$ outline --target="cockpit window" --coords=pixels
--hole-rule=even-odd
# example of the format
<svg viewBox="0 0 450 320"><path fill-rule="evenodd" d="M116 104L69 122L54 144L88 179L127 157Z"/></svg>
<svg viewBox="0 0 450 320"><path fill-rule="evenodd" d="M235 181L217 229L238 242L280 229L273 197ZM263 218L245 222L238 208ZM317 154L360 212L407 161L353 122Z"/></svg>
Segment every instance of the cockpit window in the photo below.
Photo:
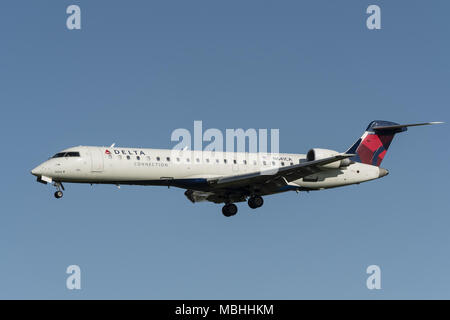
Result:
<svg viewBox="0 0 450 320"><path fill-rule="evenodd" d="M63 151L62 153L58 153L53 156L52 158L58 158L63 157L65 153Z"/></svg>
<svg viewBox="0 0 450 320"><path fill-rule="evenodd" d="M80 157L80 153L78 152L61 152L56 154L51 158L71 157Z"/></svg>
<svg viewBox="0 0 450 320"><path fill-rule="evenodd" d="M63 156L68 157L80 157L80 153L78 152L68 152Z"/></svg>

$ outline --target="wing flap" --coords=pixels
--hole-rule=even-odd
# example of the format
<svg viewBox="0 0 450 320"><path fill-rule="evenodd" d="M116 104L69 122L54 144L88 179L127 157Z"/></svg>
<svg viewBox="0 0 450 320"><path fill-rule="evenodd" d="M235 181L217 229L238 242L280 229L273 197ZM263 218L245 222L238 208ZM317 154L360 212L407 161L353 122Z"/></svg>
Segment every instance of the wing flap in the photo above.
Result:
<svg viewBox="0 0 450 320"><path fill-rule="evenodd" d="M317 172L321 170L320 166L345 159L353 157L353 154L339 154L334 156L312 161L310 161L290 166L272 168L245 174L226 176L220 178L208 180L209 183L216 188L237 188L249 185L267 184L280 179L284 180L285 184L299 179Z"/></svg>

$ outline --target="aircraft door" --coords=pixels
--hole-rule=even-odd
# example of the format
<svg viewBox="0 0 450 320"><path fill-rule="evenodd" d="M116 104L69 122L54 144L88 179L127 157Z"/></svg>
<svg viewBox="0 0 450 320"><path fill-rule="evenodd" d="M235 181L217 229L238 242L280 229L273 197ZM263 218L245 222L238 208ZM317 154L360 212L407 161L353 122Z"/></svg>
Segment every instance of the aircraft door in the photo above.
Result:
<svg viewBox="0 0 450 320"><path fill-rule="evenodd" d="M104 161L103 154L100 148L92 148L91 150L90 148L91 162L91 172L102 172L104 168Z"/></svg>

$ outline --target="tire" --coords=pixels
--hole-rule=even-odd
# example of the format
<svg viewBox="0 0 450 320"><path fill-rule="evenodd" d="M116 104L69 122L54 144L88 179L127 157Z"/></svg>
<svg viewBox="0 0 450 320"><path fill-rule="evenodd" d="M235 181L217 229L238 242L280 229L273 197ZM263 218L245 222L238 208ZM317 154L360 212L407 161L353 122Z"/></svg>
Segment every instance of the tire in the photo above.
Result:
<svg viewBox="0 0 450 320"><path fill-rule="evenodd" d="M238 209L236 205L232 203L230 204L228 204L228 212L232 215L230 216L234 216L237 213Z"/></svg>
<svg viewBox="0 0 450 320"><path fill-rule="evenodd" d="M261 207L264 203L264 202L263 198L259 196L255 196L253 200L254 203L256 207L257 208Z"/></svg>
<svg viewBox="0 0 450 320"><path fill-rule="evenodd" d="M237 206L234 204L230 203L223 206L222 211L222 212L225 217L229 217L234 216L237 212Z"/></svg>
<svg viewBox="0 0 450 320"><path fill-rule="evenodd" d="M259 196L255 196L250 198L249 197L248 203L249 207L253 209L254 209L258 208L262 206L264 202L263 198Z"/></svg>
<svg viewBox="0 0 450 320"><path fill-rule="evenodd" d="M255 205L254 198L252 197L248 199L248 205L251 209L255 209L258 207Z"/></svg>

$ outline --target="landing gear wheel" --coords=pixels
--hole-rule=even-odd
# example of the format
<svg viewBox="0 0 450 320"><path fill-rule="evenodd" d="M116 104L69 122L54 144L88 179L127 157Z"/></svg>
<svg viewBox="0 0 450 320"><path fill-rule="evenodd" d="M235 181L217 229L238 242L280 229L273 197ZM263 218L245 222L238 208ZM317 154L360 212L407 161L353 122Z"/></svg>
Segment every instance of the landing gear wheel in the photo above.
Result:
<svg viewBox="0 0 450 320"><path fill-rule="evenodd" d="M236 205L232 203L223 205L222 212L225 217L229 217L233 216L237 213L238 209Z"/></svg>
<svg viewBox="0 0 450 320"><path fill-rule="evenodd" d="M258 208L262 206L264 202L263 198L259 196L252 196L254 197L250 197L248 201L248 204L250 208L254 209Z"/></svg>
<svg viewBox="0 0 450 320"><path fill-rule="evenodd" d="M58 199L63 197L63 192L59 190L54 193L55 198L56 198Z"/></svg>
<svg viewBox="0 0 450 320"><path fill-rule="evenodd" d="M63 197L63 194L62 190L65 190L64 187L61 182L55 181L53 182L53 186L58 190L54 193L54 197L58 199Z"/></svg>

